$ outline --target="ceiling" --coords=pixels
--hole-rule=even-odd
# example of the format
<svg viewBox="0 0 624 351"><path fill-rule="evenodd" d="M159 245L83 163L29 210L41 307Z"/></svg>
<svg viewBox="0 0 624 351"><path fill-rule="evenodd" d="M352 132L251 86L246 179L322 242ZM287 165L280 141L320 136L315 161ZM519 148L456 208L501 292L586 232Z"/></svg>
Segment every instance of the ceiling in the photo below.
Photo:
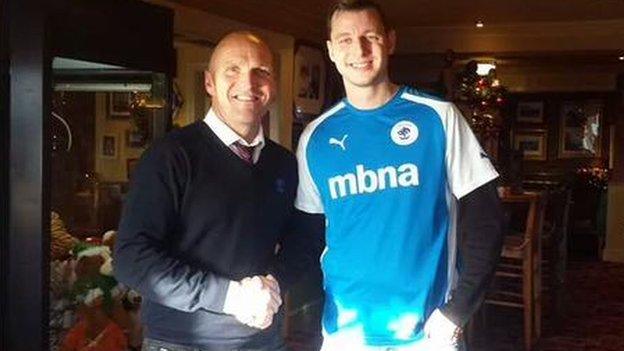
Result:
<svg viewBox="0 0 624 351"><path fill-rule="evenodd" d="M389 20L397 28L427 26L440 27L473 25L476 20L483 20L486 25L495 24L538 22L559 22L624 20L624 0L475 0L471 1L459 0L426 1L421 0L378 0L386 12ZM336 1L332 0L194 0L173 0L173 2L203 10L224 17L268 29L293 35L297 38L317 41L325 35L325 17L328 9Z"/></svg>
<svg viewBox="0 0 624 351"><path fill-rule="evenodd" d="M416 1L400 0L398 1L387 1L383 3L389 17L400 27L409 26L445 26L472 25L478 19L490 24L518 23L527 22L564 22L624 19L624 0L504 0L479 0L467 1L463 0L431 1Z"/></svg>

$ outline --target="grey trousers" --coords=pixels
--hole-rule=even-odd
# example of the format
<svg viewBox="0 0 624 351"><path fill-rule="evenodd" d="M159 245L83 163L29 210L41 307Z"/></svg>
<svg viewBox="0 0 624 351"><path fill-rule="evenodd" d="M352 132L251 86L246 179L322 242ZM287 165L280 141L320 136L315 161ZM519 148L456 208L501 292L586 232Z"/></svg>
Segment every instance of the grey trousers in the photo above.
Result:
<svg viewBox="0 0 624 351"><path fill-rule="evenodd" d="M258 347L250 348L236 348L232 349L228 348L200 348L171 343L166 342L149 338L144 338L142 346L142 351L290 351L281 338L272 342L268 345L257 348Z"/></svg>

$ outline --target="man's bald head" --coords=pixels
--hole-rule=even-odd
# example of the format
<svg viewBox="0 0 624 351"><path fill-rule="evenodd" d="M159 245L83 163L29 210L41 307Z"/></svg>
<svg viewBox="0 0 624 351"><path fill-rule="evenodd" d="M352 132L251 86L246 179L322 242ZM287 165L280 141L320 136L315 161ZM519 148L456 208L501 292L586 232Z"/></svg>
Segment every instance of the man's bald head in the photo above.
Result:
<svg viewBox="0 0 624 351"><path fill-rule="evenodd" d="M214 49L209 62L209 70L212 71L217 60L220 59L224 52L227 52L230 48L248 45L254 47L261 52L269 57L272 65L273 61L273 55L271 50L264 40L261 37L254 33L249 31L237 31L228 34L221 38Z"/></svg>

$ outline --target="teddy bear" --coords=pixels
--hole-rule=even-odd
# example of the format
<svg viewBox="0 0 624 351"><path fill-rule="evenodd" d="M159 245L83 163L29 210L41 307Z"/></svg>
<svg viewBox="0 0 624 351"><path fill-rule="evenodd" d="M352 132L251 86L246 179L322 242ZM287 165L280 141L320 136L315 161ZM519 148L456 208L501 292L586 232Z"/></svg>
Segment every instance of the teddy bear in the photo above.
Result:
<svg viewBox="0 0 624 351"><path fill-rule="evenodd" d="M78 306L78 321L67 333L60 348L61 351L124 351L128 348L126 335L113 317L119 305L119 297L123 290L112 275L112 260L110 247L103 245L99 239L95 238L76 244L72 250L72 254L75 260L74 272L76 277L71 292L72 297Z"/></svg>

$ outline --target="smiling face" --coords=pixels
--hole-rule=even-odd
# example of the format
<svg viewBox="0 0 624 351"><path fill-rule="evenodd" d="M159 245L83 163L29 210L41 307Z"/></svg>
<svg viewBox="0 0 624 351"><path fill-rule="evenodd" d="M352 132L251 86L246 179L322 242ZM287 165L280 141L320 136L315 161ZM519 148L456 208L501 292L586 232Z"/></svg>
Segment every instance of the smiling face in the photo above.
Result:
<svg viewBox="0 0 624 351"><path fill-rule="evenodd" d="M386 31L378 13L373 10L366 9L354 11L339 11L334 14L331 21L331 27L330 40L326 41L330 58L343 78L346 90L358 87L363 88L388 83L388 56L393 53L395 45L395 36L394 31Z"/></svg>
<svg viewBox="0 0 624 351"><path fill-rule="evenodd" d="M269 105L274 100L275 90L275 84L271 53L266 44L256 37L250 34L239 33L227 36L216 47L211 58L209 70L205 74L205 86L207 91L212 97L212 106L219 118L236 131L243 129L257 129L260 125L262 116L268 111Z"/></svg>

